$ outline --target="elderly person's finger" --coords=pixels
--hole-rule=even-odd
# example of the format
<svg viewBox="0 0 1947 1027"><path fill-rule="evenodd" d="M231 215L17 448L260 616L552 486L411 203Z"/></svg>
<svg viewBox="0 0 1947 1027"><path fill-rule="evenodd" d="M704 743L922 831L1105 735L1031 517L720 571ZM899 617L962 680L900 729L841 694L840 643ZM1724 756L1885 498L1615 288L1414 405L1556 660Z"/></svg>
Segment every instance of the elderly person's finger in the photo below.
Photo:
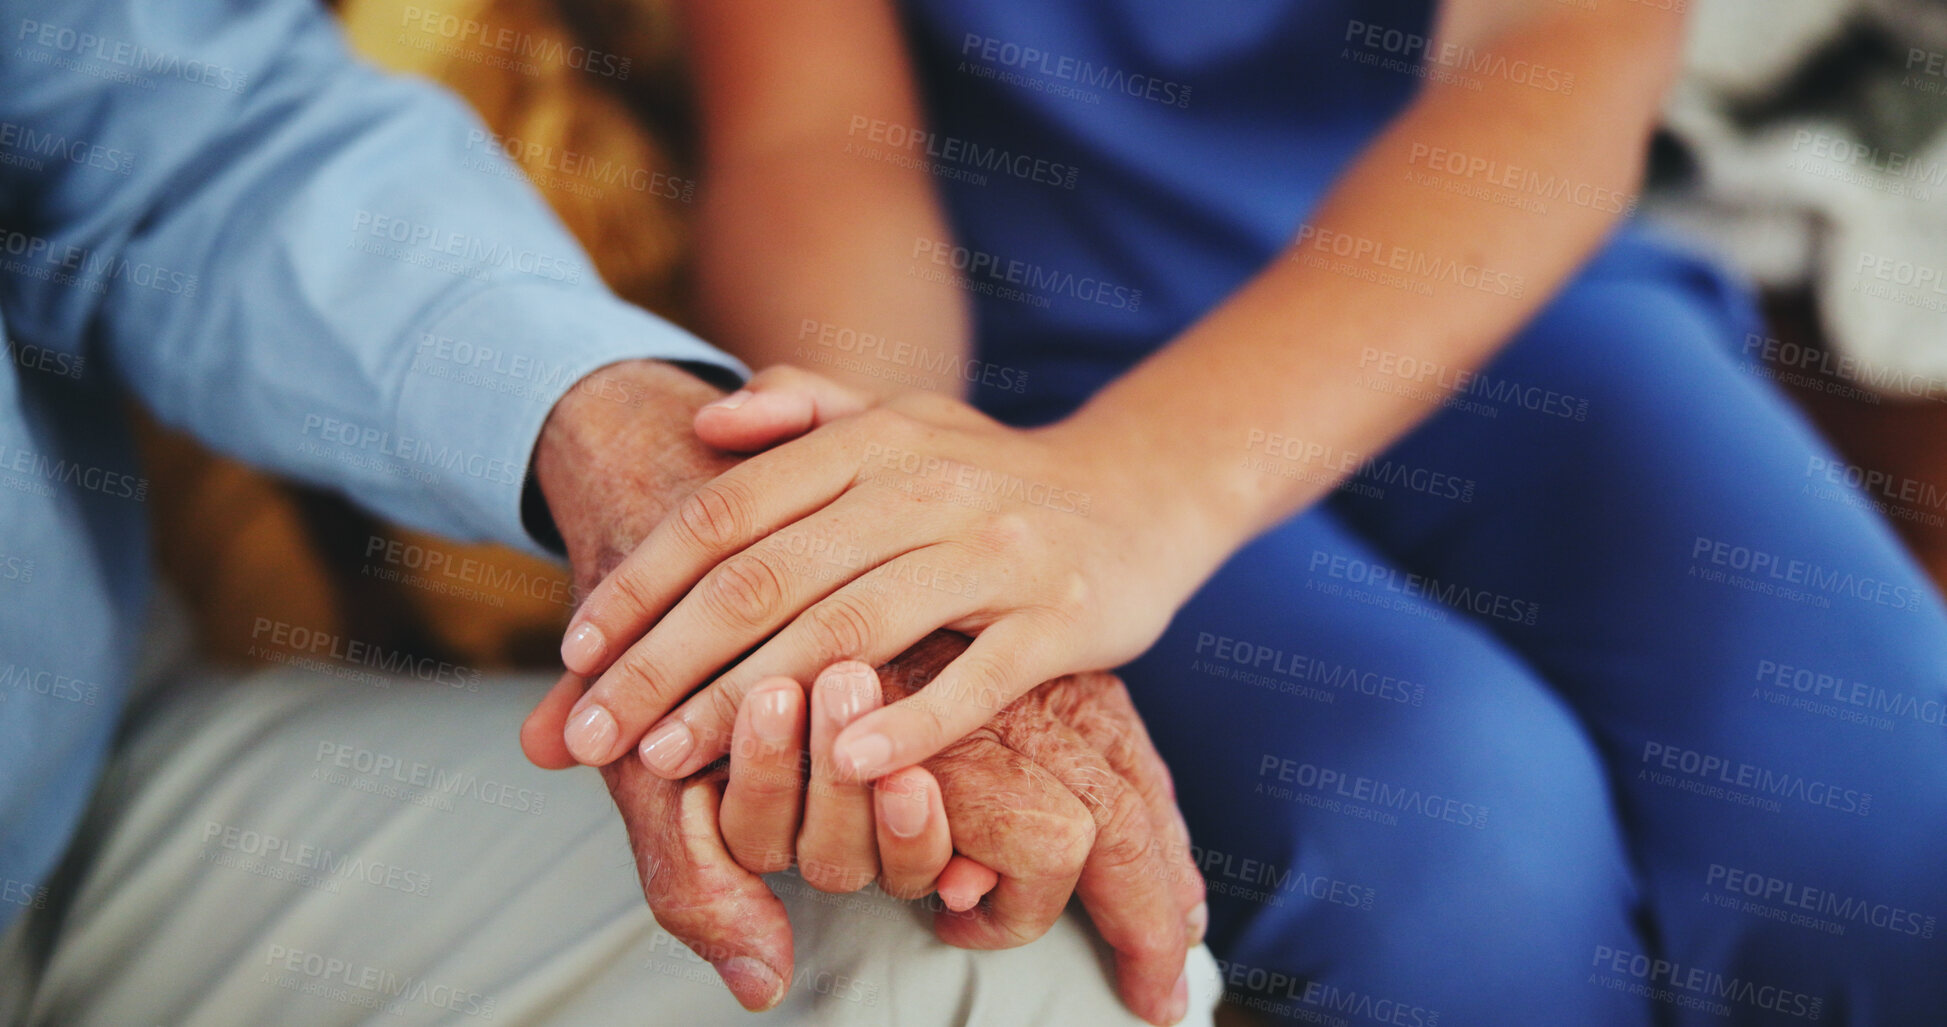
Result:
<svg viewBox="0 0 1947 1027"><path fill-rule="evenodd" d="M897 898L915 899L931 893L953 854L946 815L937 784L929 771L913 766L885 776L873 784L874 807L882 889Z"/></svg>
<svg viewBox="0 0 1947 1027"><path fill-rule="evenodd" d="M758 877L733 862L718 832L720 772L680 781L663 781L635 761L615 761L602 771L627 827L645 896L658 924L712 965L740 1003L754 1012L772 1008L784 997L793 972L791 933L783 905Z"/></svg>
<svg viewBox="0 0 1947 1027"><path fill-rule="evenodd" d="M572 673L564 673L523 721L519 736L521 748L529 760L541 769L558 770L578 765L561 736L570 710L586 689L586 679Z"/></svg>
<svg viewBox="0 0 1947 1027"><path fill-rule="evenodd" d="M1033 762L982 733L952 745L925 764L939 783L955 849L1000 875L987 899L966 913L943 911L935 918L935 933L949 944L972 949L1010 948L1038 939L1066 909L1094 840L1094 820L1080 801L1054 777Z"/></svg>
<svg viewBox="0 0 1947 1027"><path fill-rule="evenodd" d="M1053 729L1014 733L1003 727L1002 739L1046 769L1075 794L1092 814L1096 827L1093 846L1082 871L1077 892L1102 938L1115 950L1118 987L1128 1007L1154 1024L1174 1024L1188 1011L1186 910L1177 904L1168 876L1172 867L1156 842L1160 835L1140 794L1095 750L1063 724Z"/></svg>
<svg viewBox="0 0 1947 1027"><path fill-rule="evenodd" d="M1120 685L1110 674L1065 677L1045 684L1011 706L985 730L994 740L1053 779L1055 789L1091 818L1085 867L1080 873L1079 892L1099 931L1116 951L1119 988L1131 1009L1155 1023L1175 1022L1188 1007L1184 960L1193 933L1200 933L1201 880L1188 865L1187 844L1174 841L1180 829L1172 800L1160 829L1153 821L1147 790L1167 797L1167 772L1140 764L1141 753L1154 753ZM965 764L929 760L946 794L957 847L978 857L1003 875L994 900L966 920L939 919L935 928L944 940L969 947L990 947L995 924L983 915L1010 892L1012 865L1005 851L982 853L970 847L962 832L979 830L981 810L956 810L953 795L962 775L986 770L988 761L975 759ZM922 689L932 674L958 651L953 637L935 634L903 656L886 674L892 696L899 689ZM1024 792L1018 783L995 783L996 793L1019 799ZM1119 770L1097 746L1118 750Z"/></svg>
<svg viewBox="0 0 1947 1027"><path fill-rule="evenodd" d="M805 699L803 687L789 678L772 678L758 683L749 691L737 714L731 748L728 782L721 807L720 827L729 852L743 868L759 874L785 870L792 864L803 801L801 786L805 733Z"/></svg>
<svg viewBox="0 0 1947 1027"><path fill-rule="evenodd" d="M1188 827L1176 802L1174 785L1167 766L1155 749L1123 683L1112 674L1081 674L1041 693L1055 718L1070 726L1090 749L1096 752L1138 793L1148 810L1158 858L1156 868L1163 876L1184 916L1187 941L1191 946L1202 942L1208 925L1205 884L1192 851Z"/></svg>
<svg viewBox="0 0 1947 1027"><path fill-rule="evenodd" d="M811 783L805 798L803 827L796 842L800 873L810 886L826 892L850 892L860 890L880 875L872 794L869 785L839 780L831 756L831 744L845 726L881 704L881 686L876 672L866 664L850 661L834 664L819 674L811 692Z"/></svg>
<svg viewBox="0 0 1947 1027"><path fill-rule="evenodd" d="M999 875L991 869L963 855L955 854L939 876L936 889L947 909L957 913L963 913L974 908L998 883Z"/></svg>
<svg viewBox="0 0 1947 1027"><path fill-rule="evenodd" d="M944 941L964 948L991 949L1018 946L1040 937L1064 911L1094 838L1093 819L1074 794L1039 766L998 741L993 724L946 748L923 764L940 786L956 856L942 873L939 885L945 909L935 919L936 934ZM968 637L945 631L934 633L879 670L886 700L892 701L914 695L969 646Z"/></svg>

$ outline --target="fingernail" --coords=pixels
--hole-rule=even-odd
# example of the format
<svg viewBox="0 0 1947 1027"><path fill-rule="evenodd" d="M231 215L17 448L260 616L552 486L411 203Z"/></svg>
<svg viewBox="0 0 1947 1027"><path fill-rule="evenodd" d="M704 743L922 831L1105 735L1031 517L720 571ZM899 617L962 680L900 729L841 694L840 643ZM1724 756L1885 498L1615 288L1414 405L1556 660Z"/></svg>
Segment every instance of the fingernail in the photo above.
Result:
<svg viewBox="0 0 1947 1027"><path fill-rule="evenodd" d="M565 666L578 673L586 674L594 667L607 651L608 646L606 638L599 628L591 623L583 623L571 631L563 641L560 654Z"/></svg>
<svg viewBox="0 0 1947 1027"><path fill-rule="evenodd" d="M671 719L660 724L644 737L639 749L642 760L653 770L664 777L675 776L694 748L695 741L692 732L682 721Z"/></svg>
<svg viewBox="0 0 1947 1027"><path fill-rule="evenodd" d="M872 674L862 671L852 671L836 674L827 674L826 681L836 683L836 688L829 684L821 690L824 696L823 702L826 715L841 727L847 724L863 712L876 696L876 683Z"/></svg>
<svg viewBox="0 0 1947 1027"><path fill-rule="evenodd" d="M878 734L869 734L850 743L841 758L850 769L853 776L861 780L876 776L890 760L892 753L891 743L885 736Z"/></svg>
<svg viewBox="0 0 1947 1027"><path fill-rule="evenodd" d="M979 901L979 896L973 894L970 890L958 889L942 889L938 892L944 905L950 910L956 913L963 913L975 907Z"/></svg>
<svg viewBox="0 0 1947 1027"><path fill-rule="evenodd" d="M1167 1022L1173 1024L1180 1022L1187 1014L1189 998L1189 988L1186 970L1178 979L1173 989L1165 1015Z"/></svg>
<svg viewBox="0 0 1947 1027"><path fill-rule="evenodd" d="M734 410L740 407L752 397L753 393L746 389L741 389L733 393L705 405L704 409L711 409Z"/></svg>
<svg viewBox="0 0 1947 1027"><path fill-rule="evenodd" d="M715 965L718 972L740 1003L753 1010L770 1009L782 996L782 981L778 974L757 960L739 955Z"/></svg>
<svg viewBox="0 0 1947 1027"><path fill-rule="evenodd" d="M752 720L752 728L760 740L767 743L782 743L790 737L796 725L792 712L790 691L782 686L767 690L756 697Z"/></svg>
<svg viewBox="0 0 1947 1027"><path fill-rule="evenodd" d="M1193 946L1200 943L1205 935L1208 923L1208 907L1206 902L1197 905L1186 917L1186 931L1188 938L1188 944Z"/></svg>
<svg viewBox="0 0 1947 1027"><path fill-rule="evenodd" d="M601 765L607 762L619 730L615 718L601 705L590 705L568 723L564 733L564 741L571 754L580 762L587 765Z"/></svg>
<svg viewBox="0 0 1947 1027"><path fill-rule="evenodd" d="M898 838L914 838L923 832L928 818L928 803L922 796L883 788L878 790L881 800L879 804L879 815L888 829Z"/></svg>

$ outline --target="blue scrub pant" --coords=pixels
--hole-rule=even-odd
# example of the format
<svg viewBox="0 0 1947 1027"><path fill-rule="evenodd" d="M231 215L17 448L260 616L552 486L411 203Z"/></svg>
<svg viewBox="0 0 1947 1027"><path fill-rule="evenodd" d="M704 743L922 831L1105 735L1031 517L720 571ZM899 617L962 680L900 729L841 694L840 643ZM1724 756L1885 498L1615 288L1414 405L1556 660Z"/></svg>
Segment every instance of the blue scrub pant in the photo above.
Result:
<svg viewBox="0 0 1947 1027"><path fill-rule="evenodd" d="M1947 618L1931 585L1845 478L1837 456L1737 354L1746 323L1666 279L1616 277L1573 284L1459 398L1318 506L1241 550L1180 613L1158 645L1124 672L1176 782L1211 895L1211 946L1224 964L1231 1001L1294 1022L1365 1025L1947 1024L1947 950L1935 921L1947 908ZM1245 454L1268 473L1310 473L1338 456L1261 438ZM1368 352L1368 385L1397 390L1424 372Z"/></svg>

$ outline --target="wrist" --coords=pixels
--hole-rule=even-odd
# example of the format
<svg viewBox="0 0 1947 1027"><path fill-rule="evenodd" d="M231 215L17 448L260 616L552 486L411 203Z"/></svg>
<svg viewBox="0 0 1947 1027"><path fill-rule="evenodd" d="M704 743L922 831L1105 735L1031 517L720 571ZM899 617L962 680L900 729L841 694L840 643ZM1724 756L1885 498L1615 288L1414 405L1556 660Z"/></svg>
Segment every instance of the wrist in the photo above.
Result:
<svg viewBox="0 0 1947 1027"><path fill-rule="evenodd" d="M602 367L577 382L552 408L535 447L533 477L546 520L550 520L578 573L617 561L680 501L735 461L698 441L691 424L697 409L722 395L722 391L676 365L656 360L629 360Z"/></svg>
<svg viewBox="0 0 1947 1027"><path fill-rule="evenodd" d="M1040 431L1059 449L1063 466L1090 469L1094 482L1105 494L1094 504L1094 512L1129 526L1134 535L1132 555L1154 554L1171 576L1180 576L1189 590L1257 533L1247 518L1240 515L1241 498L1213 465L1219 459L1177 439L1172 445L1149 437L1143 428L1122 424L1096 410L1087 409Z"/></svg>

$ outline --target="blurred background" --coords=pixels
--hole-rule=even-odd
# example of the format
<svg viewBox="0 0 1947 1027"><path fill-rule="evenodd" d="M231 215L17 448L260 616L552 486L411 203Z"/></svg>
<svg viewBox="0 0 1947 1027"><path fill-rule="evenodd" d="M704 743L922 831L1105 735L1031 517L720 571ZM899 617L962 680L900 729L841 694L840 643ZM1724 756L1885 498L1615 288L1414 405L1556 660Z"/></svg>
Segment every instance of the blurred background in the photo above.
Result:
<svg viewBox="0 0 1947 1027"><path fill-rule="evenodd" d="M1947 334L1939 290L1909 289L1869 296L1861 261L1890 260L1947 271L1947 0L1669 0L1693 6L1687 77L1669 100L1643 214L1722 259L1762 288L1770 328L1744 343L1754 368L1802 407L1861 471L1916 485L1879 498L1882 511L1939 582L1947 582ZM693 147L681 41L666 0L417 0L409 21L399 0L341 0L333 5L357 47L378 65L444 82L463 96L581 240L605 279L624 297L684 324ZM267 619L473 668L550 667L574 597L559 568L494 547L460 547L381 523L336 496L292 486L215 456L148 422L142 436L162 569L188 602L211 660L237 668L282 661L252 637ZM614 55L599 74L561 62L532 62L427 28L446 14ZM589 176L588 166L622 169L621 175Z"/></svg>

